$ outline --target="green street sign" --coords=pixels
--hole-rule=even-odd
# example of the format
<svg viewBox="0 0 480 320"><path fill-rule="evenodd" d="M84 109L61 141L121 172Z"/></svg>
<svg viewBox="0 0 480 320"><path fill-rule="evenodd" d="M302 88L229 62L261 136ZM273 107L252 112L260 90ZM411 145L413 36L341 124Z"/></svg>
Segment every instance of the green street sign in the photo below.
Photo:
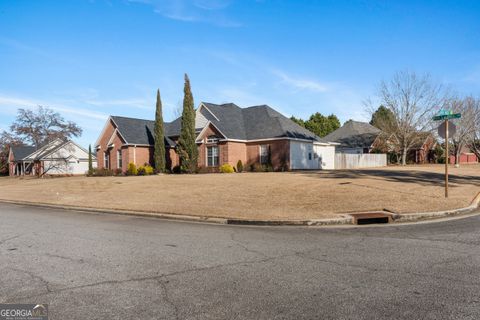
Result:
<svg viewBox="0 0 480 320"><path fill-rule="evenodd" d="M439 114L433 117L434 122L435 121L439 121L444 120L461 118L461 114L459 113L454 114L452 111L440 110Z"/></svg>

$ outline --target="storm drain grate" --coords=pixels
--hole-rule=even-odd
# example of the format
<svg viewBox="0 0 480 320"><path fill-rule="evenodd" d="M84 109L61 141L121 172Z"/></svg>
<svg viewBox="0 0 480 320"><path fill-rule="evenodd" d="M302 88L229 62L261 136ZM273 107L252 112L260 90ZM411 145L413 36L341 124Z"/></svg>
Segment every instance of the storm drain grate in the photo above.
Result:
<svg viewBox="0 0 480 320"><path fill-rule="evenodd" d="M369 213L364 213L350 214L353 218L353 223L358 225L375 224L379 224L388 223L392 222L392 215L390 214L385 213L381 212L367 212Z"/></svg>

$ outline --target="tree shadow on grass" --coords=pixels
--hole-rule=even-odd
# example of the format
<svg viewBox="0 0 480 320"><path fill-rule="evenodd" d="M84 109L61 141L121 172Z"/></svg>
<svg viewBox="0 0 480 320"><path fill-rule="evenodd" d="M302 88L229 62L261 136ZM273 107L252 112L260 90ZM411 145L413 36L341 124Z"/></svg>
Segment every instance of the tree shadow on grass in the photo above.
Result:
<svg viewBox="0 0 480 320"><path fill-rule="evenodd" d="M355 179L362 178L385 181L407 183L418 184L426 186L434 186L443 185L445 177L443 173L430 172L415 170L410 171L406 170L374 169L367 170L347 170L325 171L298 171L293 173L302 174L314 178L351 179L352 183ZM478 176L470 175L457 175L454 173L449 174L449 179L450 183L455 184L462 185L466 184L480 187L480 170Z"/></svg>

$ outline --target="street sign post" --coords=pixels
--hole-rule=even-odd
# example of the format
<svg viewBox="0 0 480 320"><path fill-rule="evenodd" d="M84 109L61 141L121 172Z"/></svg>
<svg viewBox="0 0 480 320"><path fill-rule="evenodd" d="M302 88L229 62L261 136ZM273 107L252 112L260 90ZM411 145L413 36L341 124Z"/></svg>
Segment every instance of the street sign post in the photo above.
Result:
<svg viewBox="0 0 480 320"><path fill-rule="evenodd" d="M454 114L452 111L441 110L438 115L434 116L433 119L435 121L445 121L438 127L439 135L445 139L445 180L445 197L448 198L448 164L450 159L449 154L449 126L451 126L452 131L452 135L455 134L456 128L454 124L449 122L450 119L457 119L461 117L461 114L459 113Z"/></svg>

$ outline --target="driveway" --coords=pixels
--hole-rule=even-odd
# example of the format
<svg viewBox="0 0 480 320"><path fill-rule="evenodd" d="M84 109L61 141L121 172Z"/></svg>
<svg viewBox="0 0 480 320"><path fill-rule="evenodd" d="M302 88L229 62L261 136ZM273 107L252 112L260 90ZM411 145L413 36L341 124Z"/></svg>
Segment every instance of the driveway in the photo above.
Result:
<svg viewBox="0 0 480 320"><path fill-rule="evenodd" d="M83 213L0 204L0 302L48 303L52 319L480 319L480 216L440 222L399 226L332 228L246 227L187 223L117 215Z"/></svg>

